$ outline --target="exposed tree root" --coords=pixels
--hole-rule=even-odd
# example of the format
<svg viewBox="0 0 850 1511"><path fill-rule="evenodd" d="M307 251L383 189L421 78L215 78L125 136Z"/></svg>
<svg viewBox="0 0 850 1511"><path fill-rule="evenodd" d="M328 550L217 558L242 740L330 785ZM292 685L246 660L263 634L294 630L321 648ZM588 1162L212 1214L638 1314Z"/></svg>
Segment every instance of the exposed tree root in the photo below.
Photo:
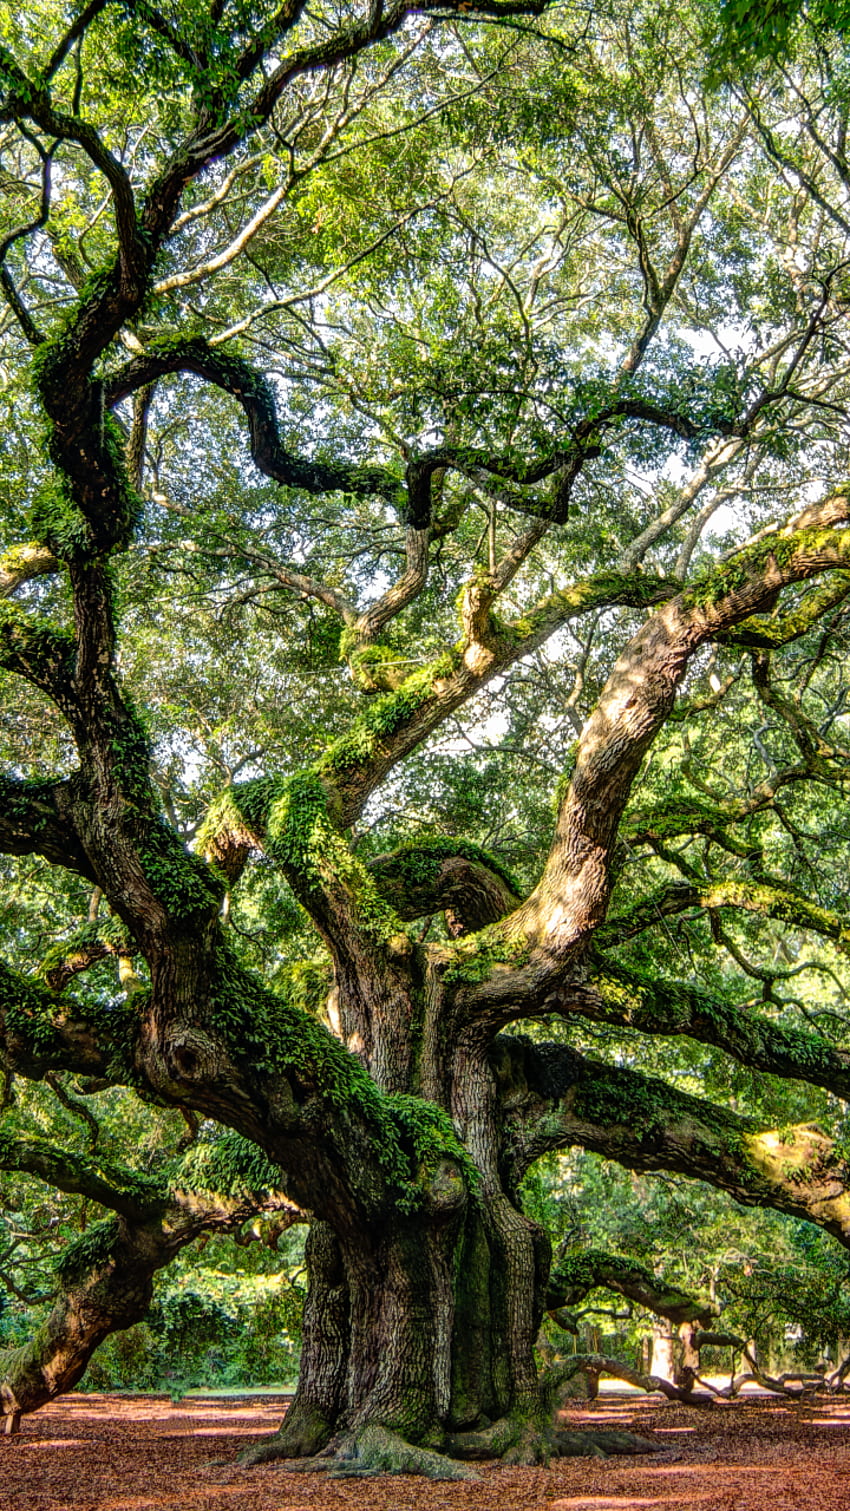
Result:
<svg viewBox="0 0 850 1511"><path fill-rule="evenodd" d="M350 1478L400 1474L421 1475L434 1480L474 1480L480 1476L470 1467L438 1452L412 1444L385 1427L370 1424L354 1433L332 1437L329 1425L317 1410L294 1403L279 1431L272 1437L247 1450L239 1456L239 1462L247 1467L286 1459L287 1472L324 1473L333 1478Z"/></svg>
<svg viewBox="0 0 850 1511"><path fill-rule="evenodd" d="M239 1463L247 1467L282 1459L313 1460L329 1441L333 1432L331 1426L317 1409L296 1400L290 1407L279 1430L270 1438L264 1440L241 1453L238 1458Z"/></svg>
<svg viewBox="0 0 850 1511"><path fill-rule="evenodd" d="M480 1476L468 1465L437 1452L410 1444L398 1435L378 1425L370 1425L338 1443L333 1452L333 1465L328 1472L334 1477L362 1477L381 1474L421 1474L433 1480L474 1480Z"/></svg>
<svg viewBox="0 0 850 1511"><path fill-rule="evenodd" d="M506 1418L483 1430L455 1434L446 1440L445 1447L452 1456L464 1460L480 1460L498 1458L505 1464L525 1466L546 1463L553 1457L583 1456L604 1457L614 1454L661 1452L659 1445L646 1438L627 1432L607 1430L591 1430L571 1431L526 1420Z"/></svg>
<svg viewBox="0 0 850 1511"><path fill-rule="evenodd" d="M663 1451L662 1446L652 1440L630 1432L616 1430L574 1431L555 1429L553 1436L555 1452L561 1457L582 1456L608 1457L614 1455L657 1453Z"/></svg>

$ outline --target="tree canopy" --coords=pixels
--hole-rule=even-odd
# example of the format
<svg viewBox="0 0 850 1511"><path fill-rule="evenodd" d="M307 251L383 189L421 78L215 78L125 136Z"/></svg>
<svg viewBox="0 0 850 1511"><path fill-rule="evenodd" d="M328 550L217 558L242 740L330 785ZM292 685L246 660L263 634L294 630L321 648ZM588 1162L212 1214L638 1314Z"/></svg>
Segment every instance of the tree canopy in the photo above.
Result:
<svg viewBox="0 0 850 1511"><path fill-rule="evenodd" d="M850 251L847 58L842 33L796 17L792 50L732 67L709 8L500 0L243 5L242 0L42 4L0 19L3 541L0 1042L6 1074L0 1167L82 1196L104 1215L62 1254L51 1321L3 1363L2 1405L10 1422L76 1381L100 1338L144 1314L154 1273L199 1231L236 1231L249 1214L309 1223L302 1371L294 1408L265 1452L449 1474L482 1453L530 1462L556 1447L532 1349L541 1323L602 1283L710 1331L711 1308L612 1254L552 1252L533 1172L546 1155L582 1148L634 1172L672 1171L850 1242L844 1103L850 1094L847 998L848 525L846 308ZM112 1130L115 1109L160 1120L147 1162Z"/></svg>

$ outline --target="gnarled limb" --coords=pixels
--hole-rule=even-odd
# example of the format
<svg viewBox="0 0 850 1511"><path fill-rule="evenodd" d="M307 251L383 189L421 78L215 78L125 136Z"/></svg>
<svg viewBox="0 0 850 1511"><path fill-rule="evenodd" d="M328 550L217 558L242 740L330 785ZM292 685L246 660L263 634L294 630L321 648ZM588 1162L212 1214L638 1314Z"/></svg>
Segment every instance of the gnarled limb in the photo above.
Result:
<svg viewBox="0 0 850 1511"><path fill-rule="evenodd" d="M600 1354L575 1354L563 1362L552 1367L546 1387L552 1392L579 1373L584 1373L597 1381L601 1373L625 1381L648 1393L659 1392L669 1399L692 1405L697 1404L689 1387L681 1387L660 1376L641 1373L615 1358ZM635 1450L625 1448L618 1451L630 1452ZM652 1446L657 1452L656 1445Z"/></svg>
<svg viewBox="0 0 850 1511"><path fill-rule="evenodd" d="M819 1224L850 1248L850 1189L846 1186L844 1158L831 1138L813 1124L773 1129L702 1099L685 1094L652 1077L591 1061L560 1045L533 1045L530 1040L502 1035L492 1045L491 1059L504 1118L504 1166L510 1182L519 1180L532 1161L548 1150L580 1145L635 1170L667 1170L709 1181L745 1205L769 1206Z"/></svg>
<svg viewBox="0 0 850 1511"><path fill-rule="evenodd" d="M25 1345L0 1353L0 1407L7 1435L18 1430L21 1418L77 1384L95 1350L108 1335L143 1319L151 1301L153 1277L184 1247L205 1231L234 1232L258 1210L274 1211L288 1219L287 1226L305 1220L305 1214L274 1190L274 1168L265 1167L271 1186L265 1190L256 1185L257 1162L241 1150L248 1178L236 1195L205 1190L188 1160L169 1183L143 1180L135 1173L47 1148L46 1141L0 1139L0 1167L27 1170L68 1191L81 1191L117 1213L91 1227L61 1254L57 1265L58 1293L51 1312ZM238 1141L231 1140L231 1173L238 1188Z"/></svg>
<svg viewBox="0 0 850 1511"><path fill-rule="evenodd" d="M380 894L390 903L400 918L410 920L431 912L444 911L451 916L450 931L455 934L476 930L502 917L518 905L520 898L519 885L498 861L481 847L449 836L426 836L391 853L369 859L368 869Z"/></svg>

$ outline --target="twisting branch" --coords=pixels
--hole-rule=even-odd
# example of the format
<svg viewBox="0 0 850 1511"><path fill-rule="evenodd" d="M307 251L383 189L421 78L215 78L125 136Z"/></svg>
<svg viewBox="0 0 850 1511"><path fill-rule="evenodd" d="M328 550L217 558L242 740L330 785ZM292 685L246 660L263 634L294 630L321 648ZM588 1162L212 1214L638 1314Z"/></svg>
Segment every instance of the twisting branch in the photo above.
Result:
<svg viewBox="0 0 850 1511"><path fill-rule="evenodd" d="M119 250L122 282L131 298L140 299L144 290L148 253L139 234L134 193L129 176L123 166L106 146L95 129L77 115L67 114L54 108L45 79L29 79L6 46L0 44L0 84L4 88L0 100L0 121L31 121L59 141L71 141L80 146L94 165L107 180L112 196Z"/></svg>
<svg viewBox="0 0 850 1511"><path fill-rule="evenodd" d="M91 23L106 7L110 0L88 0L55 47L43 71L42 77L48 82L53 78L73 46L84 35Z"/></svg>

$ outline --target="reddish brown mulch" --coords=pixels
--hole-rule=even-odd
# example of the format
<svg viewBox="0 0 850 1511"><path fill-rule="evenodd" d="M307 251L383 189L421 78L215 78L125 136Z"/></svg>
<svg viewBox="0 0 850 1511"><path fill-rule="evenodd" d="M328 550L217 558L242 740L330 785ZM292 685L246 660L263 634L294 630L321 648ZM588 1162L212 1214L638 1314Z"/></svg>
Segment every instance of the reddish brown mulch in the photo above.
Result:
<svg viewBox="0 0 850 1511"><path fill-rule="evenodd" d="M281 1415L281 1399L185 1400L176 1406L162 1398L70 1396L25 1420L21 1437L0 1440L0 1505L7 1511L201 1511L503 1511L644 1511L844 1511L850 1504L850 1403L846 1398L814 1405L762 1399L716 1404L704 1411L650 1398L608 1398L570 1413L570 1425L614 1425L657 1437L668 1451L657 1457L562 1460L545 1469L508 1469L485 1464L480 1483L444 1484L410 1478L334 1481L269 1465L246 1472L235 1464L236 1453L253 1439L273 1430Z"/></svg>

